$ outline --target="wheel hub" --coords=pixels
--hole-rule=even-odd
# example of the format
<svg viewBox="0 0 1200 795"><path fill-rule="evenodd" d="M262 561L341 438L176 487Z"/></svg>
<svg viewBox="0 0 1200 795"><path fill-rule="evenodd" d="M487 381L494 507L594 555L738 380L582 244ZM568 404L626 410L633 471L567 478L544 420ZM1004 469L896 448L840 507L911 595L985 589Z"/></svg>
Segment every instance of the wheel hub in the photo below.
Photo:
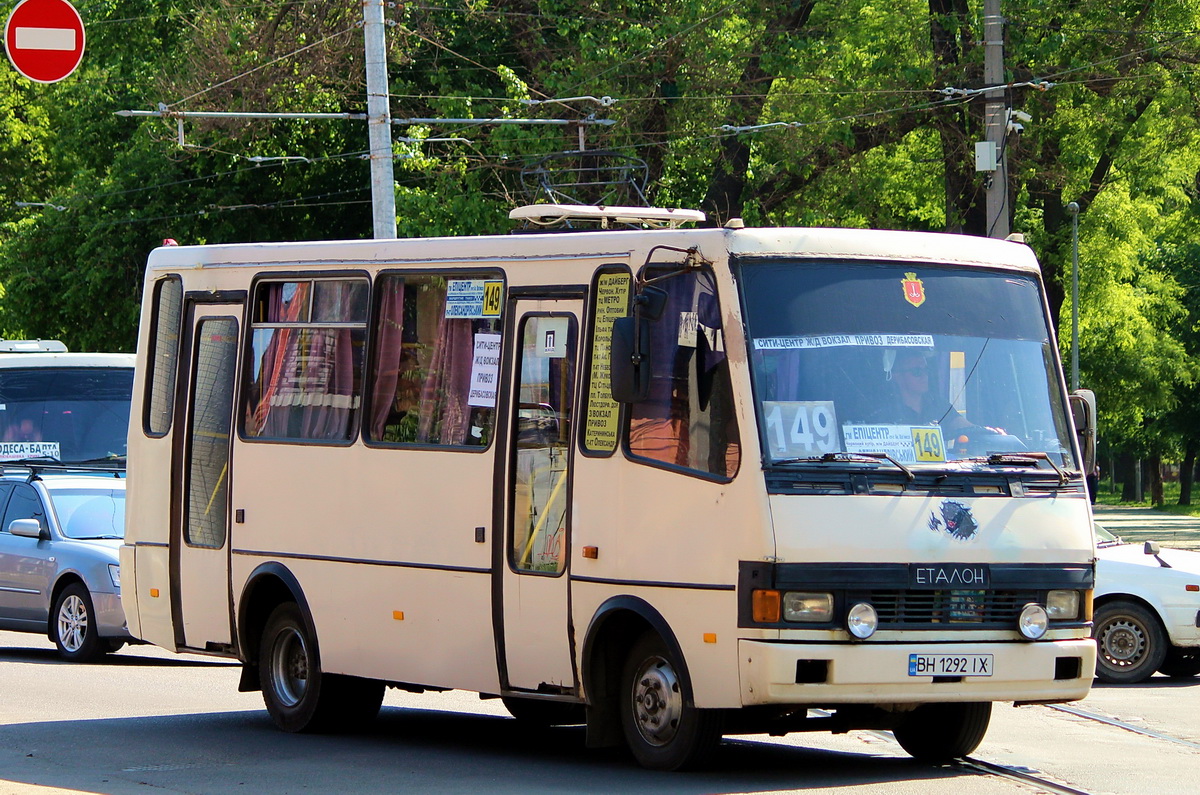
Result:
<svg viewBox="0 0 1200 795"><path fill-rule="evenodd" d="M293 707L301 701L307 688L309 675L308 656L304 638L296 629L289 628L280 633L274 644L271 662L272 682L280 701L288 707Z"/></svg>
<svg viewBox="0 0 1200 795"><path fill-rule="evenodd" d="M655 657L646 661L638 673L632 696L634 703L634 721L640 734L650 744L660 746L669 743L677 732L683 706L678 678L670 664L662 658Z"/></svg>
<svg viewBox="0 0 1200 795"><path fill-rule="evenodd" d="M1101 652L1110 664L1120 667L1128 667L1137 663L1144 653L1146 645L1145 635L1137 625L1127 621L1114 621L1103 630L1100 646Z"/></svg>
<svg viewBox="0 0 1200 795"><path fill-rule="evenodd" d="M78 651L82 646L87 633L88 625L88 619L87 612L82 600L77 595L71 595L64 600L57 617L58 635L63 647L69 652L73 653Z"/></svg>

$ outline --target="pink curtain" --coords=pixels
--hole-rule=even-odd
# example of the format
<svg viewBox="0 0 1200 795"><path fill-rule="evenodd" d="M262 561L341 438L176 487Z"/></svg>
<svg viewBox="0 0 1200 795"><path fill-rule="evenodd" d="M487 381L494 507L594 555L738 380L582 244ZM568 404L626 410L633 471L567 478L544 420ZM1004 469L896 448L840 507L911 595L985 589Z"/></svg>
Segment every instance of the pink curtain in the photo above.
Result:
<svg viewBox="0 0 1200 795"><path fill-rule="evenodd" d="M274 409L280 399L280 391L293 381L284 373L294 373L297 354L296 329L276 329L262 357L260 376L262 391L258 404L254 409L250 431L257 435L272 435L269 430L286 430L286 416L280 424L277 413L273 419ZM310 283L299 283L290 301L285 306L284 297L284 283L267 285L268 299L267 316L262 322L297 322L307 304L307 293L310 288Z"/></svg>
<svg viewBox="0 0 1200 795"><path fill-rule="evenodd" d="M373 385L370 406L370 438L374 440L383 439L387 421L396 398L400 374L403 330L403 319L405 284L402 278L387 278L382 281L383 294L380 304L379 320L377 326L376 361L372 381Z"/></svg>
<svg viewBox="0 0 1200 795"><path fill-rule="evenodd" d="M470 388L473 341L471 320L443 318L439 326L437 340L422 389L418 427L418 441L425 443L450 444L462 444L466 442L471 409L467 404L467 396ZM435 419L440 421L440 427L434 427Z"/></svg>

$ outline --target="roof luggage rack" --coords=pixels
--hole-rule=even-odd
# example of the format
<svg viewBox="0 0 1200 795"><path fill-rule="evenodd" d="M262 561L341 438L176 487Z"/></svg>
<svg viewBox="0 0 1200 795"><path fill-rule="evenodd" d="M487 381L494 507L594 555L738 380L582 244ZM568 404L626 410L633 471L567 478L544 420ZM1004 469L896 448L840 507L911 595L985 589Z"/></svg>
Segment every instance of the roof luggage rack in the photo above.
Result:
<svg viewBox="0 0 1200 795"><path fill-rule="evenodd" d="M0 353L27 353L32 352L55 353L67 352L68 348L64 343L58 340L10 340L0 339Z"/></svg>
<svg viewBox="0 0 1200 795"><path fill-rule="evenodd" d="M685 223L704 222L706 214L698 210L628 206L607 206L556 204L536 204L516 208L509 212L509 219L523 221L529 227L548 227L559 226L576 229L576 224L585 223L598 225L602 229L624 226L635 228L677 228Z"/></svg>
<svg viewBox="0 0 1200 795"><path fill-rule="evenodd" d="M49 459L23 459L0 461L0 476L17 474L22 472L27 473L30 481L38 479L43 472L68 474L73 473L100 473L119 478L125 475L127 466L125 457L111 459L113 465L107 466L98 462L89 462L79 463L61 462Z"/></svg>

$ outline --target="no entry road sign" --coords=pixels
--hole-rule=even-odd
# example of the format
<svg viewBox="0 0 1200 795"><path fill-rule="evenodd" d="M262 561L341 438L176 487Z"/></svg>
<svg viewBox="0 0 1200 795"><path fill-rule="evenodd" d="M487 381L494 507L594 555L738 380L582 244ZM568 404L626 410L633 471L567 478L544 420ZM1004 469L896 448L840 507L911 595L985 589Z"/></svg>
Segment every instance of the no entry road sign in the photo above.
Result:
<svg viewBox="0 0 1200 795"><path fill-rule="evenodd" d="M4 38L7 54L16 70L28 79L44 83L52 83L64 79L78 67L83 55L85 38L81 16L67 0L20 0L10 15L5 28Z"/></svg>

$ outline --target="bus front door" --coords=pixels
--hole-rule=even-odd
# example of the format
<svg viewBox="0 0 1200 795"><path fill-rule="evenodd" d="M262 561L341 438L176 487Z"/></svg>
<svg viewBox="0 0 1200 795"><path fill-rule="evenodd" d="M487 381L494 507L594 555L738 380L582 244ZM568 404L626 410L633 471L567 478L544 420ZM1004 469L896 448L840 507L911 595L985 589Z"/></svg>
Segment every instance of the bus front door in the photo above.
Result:
<svg viewBox="0 0 1200 795"><path fill-rule="evenodd" d="M184 487L172 512L178 519L171 535L174 618L177 645L197 649L225 650L231 645L229 512L228 493L232 415L241 304L192 304L188 370L180 373L186 392L183 444L176 447L175 466Z"/></svg>
<svg viewBox="0 0 1200 795"><path fill-rule="evenodd" d="M522 300L513 301L517 345L512 367L505 466L507 483L505 561L499 569L502 576L504 685L510 690L563 694L575 692L576 677L571 653L568 602L573 413L581 300Z"/></svg>

